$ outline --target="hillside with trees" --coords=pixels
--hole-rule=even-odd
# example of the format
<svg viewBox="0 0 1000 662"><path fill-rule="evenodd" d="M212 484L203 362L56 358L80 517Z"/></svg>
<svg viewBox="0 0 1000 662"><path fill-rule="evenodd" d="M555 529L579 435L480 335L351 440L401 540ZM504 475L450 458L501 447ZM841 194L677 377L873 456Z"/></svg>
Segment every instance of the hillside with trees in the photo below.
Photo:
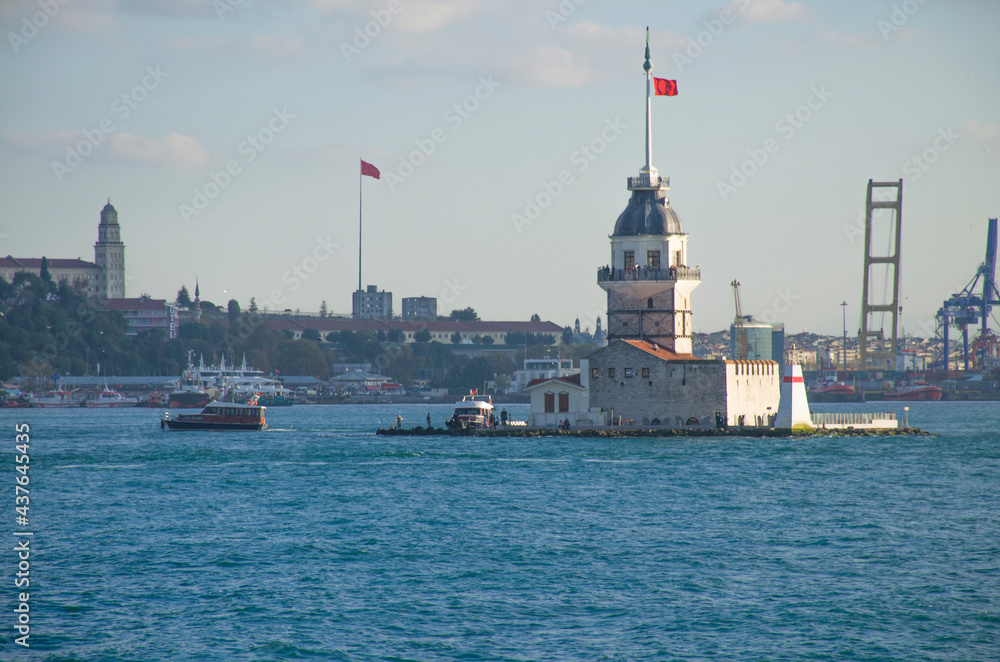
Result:
<svg viewBox="0 0 1000 662"><path fill-rule="evenodd" d="M335 332L323 337L314 330L295 340L291 332L269 329L253 303L244 311L234 299L223 310L229 314L209 321L181 323L177 339L166 339L160 330L151 330L129 337L125 319L120 312L103 309L64 282L58 283L27 273L18 273L10 284L0 278L0 377L50 378L54 375L99 374L120 376L179 375L185 367L189 350L209 363L223 358L239 364L245 355L248 364L265 372L286 375L311 375L325 380L331 373L331 367L338 363L371 363L374 370L406 385L419 378L429 380L431 386L463 390L481 387L497 373L511 374L527 352L529 357L542 356L555 339L546 335L520 334L514 339L521 347L513 361L503 352L487 352L477 357L459 351L450 343L432 342L428 333L410 344L402 343L401 333ZM459 314L467 318L476 314L470 309Z"/></svg>

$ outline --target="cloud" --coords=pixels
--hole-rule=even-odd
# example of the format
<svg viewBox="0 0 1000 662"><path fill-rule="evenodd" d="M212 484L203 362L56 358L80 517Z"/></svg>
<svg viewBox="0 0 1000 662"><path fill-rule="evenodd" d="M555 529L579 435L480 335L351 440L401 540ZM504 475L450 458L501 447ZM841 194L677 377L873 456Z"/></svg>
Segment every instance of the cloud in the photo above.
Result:
<svg viewBox="0 0 1000 662"><path fill-rule="evenodd" d="M593 78L593 71L587 58L555 45L542 45L533 49L525 59L512 63L515 74L530 83L542 86L581 86Z"/></svg>
<svg viewBox="0 0 1000 662"><path fill-rule="evenodd" d="M605 56L610 51L620 51L627 48L633 59L636 59L635 52L639 53L640 65L643 46L645 42L645 28L640 26L629 26L618 28L610 28L591 21L580 21L561 30L560 34L565 36L568 40L585 49L595 56ZM675 50L684 47L687 43L683 37L668 31L651 31L651 45L654 57L659 50Z"/></svg>
<svg viewBox="0 0 1000 662"><path fill-rule="evenodd" d="M168 49L177 54L195 54L242 59L248 56L253 56L272 62L280 60L297 60L308 53L308 43L304 37L284 34L271 35L267 34L257 34L246 38L235 38L223 36L212 36L192 37L186 36L170 38L167 43Z"/></svg>
<svg viewBox="0 0 1000 662"><path fill-rule="evenodd" d="M845 33L830 29L821 29L818 34L818 41L820 44L834 47L861 50L867 50L879 47L884 44L884 40L874 31L857 34L853 34Z"/></svg>
<svg viewBox="0 0 1000 662"><path fill-rule="evenodd" d="M66 147L74 144L83 138L83 134L78 131L58 131L34 133L17 132L3 135L0 140L14 150L32 156L39 156L49 159L59 159L65 157Z"/></svg>
<svg viewBox="0 0 1000 662"><path fill-rule="evenodd" d="M199 18L216 17L216 12L212 7L212 3L205 0L119 0L118 7L120 12L126 14L183 18Z"/></svg>
<svg viewBox="0 0 1000 662"><path fill-rule="evenodd" d="M104 30L114 25L114 13L116 0L91 0L87 2L54 2L49 11L45 11L37 0L0 0L0 21L10 21L14 30L20 31L24 20L32 21L37 25L41 25L40 21L35 19L36 14L51 15L51 19L46 16L47 24L56 25L67 29L86 32Z"/></svg>
<svg viewBox="0 0 1000 662"><path fill-rule="evenodd" d="M981 123L975 119L966 123L965 127L968 134L976 140L989 141L1000 139L1000 125L989 123Z"/></svg>
<svg viewBox="0 0 1000 662"><path fill-rule="evenodd" d="M158 139L148 138L122 132L102 136L94 149L94 158L104 155L118 161L166 167L191 168L203 167L209 163L209 154L195 139L175 132ZM67 148L74 148L82 143L93 144L95 131L91 131L90 138L80 131L57 130L30 134L22 132L3 135L0 140L14 150L32 156L61 161L67 157Z"/></svg>
<svg viewBox="0 0 1000 662"><path fill-rule="evenodd" d="M803 2L778 0L737 0L729 4L729 8L746 23L755 24L790 22L806 21L808 17L808 11L806 6Z"/></svg>
<svg viewBox="0 0 1000 662"><path fill-rule="evenodd" d="M156 166L184 168L194 168L203 167L209 163L209 153L193 138L174 132L159 139L151 139L122 132L109 135L109 155L120 161L141 163Z"/></svg>
<svg viewBox="0 0 1000 662"><path fill-rule="evenodd" d="M438 31L466 18L482 12L487 4L485 0L400 0L401 11L389 17L392 25L405 32L420 34ZM366 0L299 0L322 14L345 14L364 24L374 19L373 12L386 11L386 4L374 4Z"/></svg>

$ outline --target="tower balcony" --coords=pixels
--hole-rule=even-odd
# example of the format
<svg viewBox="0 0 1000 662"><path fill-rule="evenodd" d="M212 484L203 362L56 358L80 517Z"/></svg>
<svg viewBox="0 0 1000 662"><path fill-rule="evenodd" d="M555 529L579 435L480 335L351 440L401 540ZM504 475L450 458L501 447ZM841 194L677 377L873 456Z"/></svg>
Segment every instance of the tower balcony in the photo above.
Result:
<svg viewBox="0 0 1000 662"><path fill-rule="evenodd" d="M700 268L678 267L662 269L645 268L619 269L604 267L598 270L598 285L608 292L615 291L633 298L644 299L668 290L674 290L684 297L689 296L691 292L700 282Z"/></svg>
<svg viewBox="0 0 1000 662"><path fill-rule="evenodd" d="M642 267L636 267L629 269L612 269L608 267L599 268L597 280L598 284L620 282L651 281L700 281L700 268L685 267L681 266L662 269L657 269Z"/></svg>
<svg viewBox="0 0 1000 662"><path fill-rule="evenodd" d="M669 177L661 177L657 175L646 172L641 172L639 177L627 177L628 186L628 190L654 190L669 189Z"/></svg>

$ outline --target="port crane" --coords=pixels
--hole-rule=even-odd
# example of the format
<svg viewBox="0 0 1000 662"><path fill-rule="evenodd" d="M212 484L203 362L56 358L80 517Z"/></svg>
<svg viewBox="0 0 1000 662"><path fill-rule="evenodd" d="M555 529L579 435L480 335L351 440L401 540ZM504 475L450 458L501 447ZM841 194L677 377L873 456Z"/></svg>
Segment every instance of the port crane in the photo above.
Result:
<svg viewBox="0 0 1000 662"><path fill-rule="evenodd" d="M747 334L743 324L744 318L742 314L739 290L740 284L736 279L731 284L734 292L735 314L735 320L734 325L736 336L734 345L736 350L735 360L747 360Z"/></svg>
<svg viewBox="0 0 1000 662"><path fill-rule="evenodd" d="M970 351L969 326L982 325L979 334L972 344L974 350L980 353L972 355L972 363L982 367L986 353L993 347L994 355L998 339L988 329L989 316L993 306L1000 306L1000 294L995 283L997 250L997 218L988 220L987 242L985 260L978 268L975 276L965 288L945 301L936 316L942 329L943 344L942 351L942 363L945 370L949 370L949 328L953 326L962 329L964 366L967 371L970 367Z"/></svg>

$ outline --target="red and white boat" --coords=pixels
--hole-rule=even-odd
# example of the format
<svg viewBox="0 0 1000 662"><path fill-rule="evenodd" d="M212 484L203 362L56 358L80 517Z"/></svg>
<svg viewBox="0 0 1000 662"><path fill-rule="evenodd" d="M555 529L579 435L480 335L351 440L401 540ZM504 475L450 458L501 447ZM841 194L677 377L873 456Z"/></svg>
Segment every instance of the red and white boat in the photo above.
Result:
<svg viewBox="0 0 1000 662"><path fill-rule="evenodd" d="M60 408L77 407L81 406L81 401L73 399L73 393L69 391L58 390L43 393L39 395L28 394L27 401L29 407L40 408Z"/></svg>
<svg viewBox="0 0 1000 662"><path fill-rule="evenodd" d="M941 388L923 381L918 381L911 383L897 386L894 391L889 391L885 393L886 400L940 400L943 392Z"/></svg>
<svg viewBox="0 0 1000 662"><path fill-rule="evenodd" d="M107 387L106 387L91 398L86 400L84 406L88 407L103 408L126 407L136 407L139 403L138 399L134 398L129 398Z"/></svg>
<svg viewBox="0 0 1000 662"><path fill-rule="evenodd" d="M837 394L852 395L856 392L854 386L841 381L826 381L824 382L817 382L810 391L810 394L822 395L825 394Z"/></svg>

